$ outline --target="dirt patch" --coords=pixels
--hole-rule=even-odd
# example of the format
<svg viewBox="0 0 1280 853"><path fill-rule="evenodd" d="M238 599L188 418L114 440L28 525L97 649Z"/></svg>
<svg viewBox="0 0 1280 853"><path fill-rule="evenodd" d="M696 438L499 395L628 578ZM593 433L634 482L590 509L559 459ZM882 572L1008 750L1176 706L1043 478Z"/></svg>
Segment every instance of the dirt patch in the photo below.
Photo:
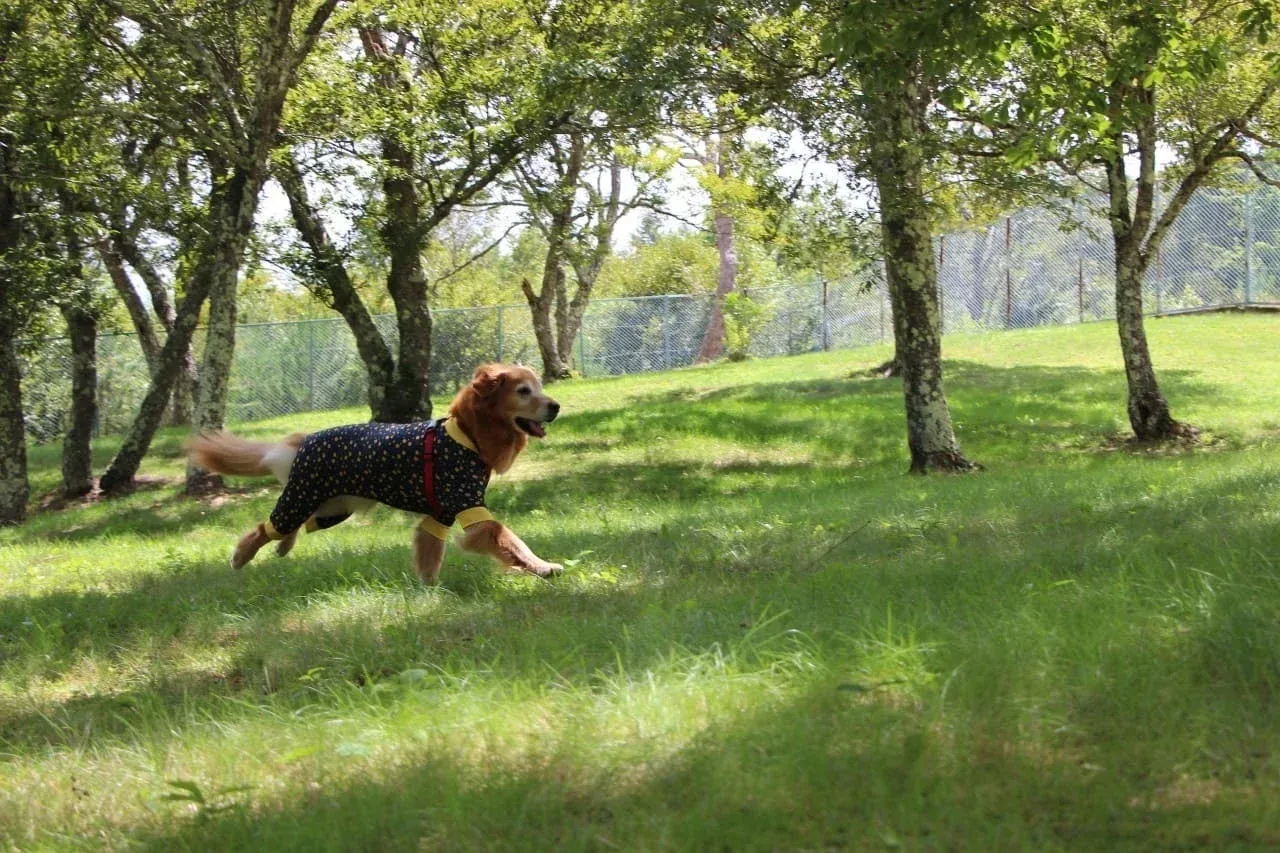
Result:
<svg viewBox="0 0 1280 853"><path fill-rule="evenodd" d="M87 494L69 499L59 491L51 492L37 499L37 512L54 512L91 506L115 496L104 493L100 488L99 481L95 479L91 490ZM181 480L175 477L153 476L141 475L136 477L134 486L129 492L149 491L179 484Z"/></svg>

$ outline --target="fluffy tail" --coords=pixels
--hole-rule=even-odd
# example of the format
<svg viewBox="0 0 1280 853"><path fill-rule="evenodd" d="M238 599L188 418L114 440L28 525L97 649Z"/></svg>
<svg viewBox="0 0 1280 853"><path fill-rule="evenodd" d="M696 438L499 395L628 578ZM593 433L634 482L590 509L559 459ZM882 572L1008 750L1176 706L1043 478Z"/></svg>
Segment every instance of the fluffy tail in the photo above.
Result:
<svg viewBox="0 0 1280 853"><path fill-rule="evenodd" d="M256 442L240 438L224 431L216 431L197 435L188 440L186 446L189 458L198 466L218 473L243 476L264 476L273 475L282 483L286 481L297 449L305 437L303 433L294 433L278 443Z"/></svg>

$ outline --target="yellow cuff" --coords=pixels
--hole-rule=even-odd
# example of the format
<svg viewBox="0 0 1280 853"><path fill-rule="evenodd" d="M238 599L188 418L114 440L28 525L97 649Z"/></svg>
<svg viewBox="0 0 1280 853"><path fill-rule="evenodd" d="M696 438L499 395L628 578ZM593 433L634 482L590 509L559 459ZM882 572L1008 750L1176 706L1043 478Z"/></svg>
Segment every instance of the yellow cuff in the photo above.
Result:
<svg viewBox="0 0 1280 853"><path fill-rule="evenodd" d="M433 518L429 516L423 516L418 527L438 539L447 542L449 529Z"/></svg>
<svg viewBox="0 0 1280 853"><path fill-rule="evenodd" d="M263 528L270 540L280 540L284 538L284 536L278 532L269 519L263 523Z"/></svg>
<svg viewBox="0 0 1280 853"><path fill-rule="evenodd" d="M482 521L492 521L494 518L485 506L477 506L459 512L456 517L456 521L461 527L465 528Z"/></svg>

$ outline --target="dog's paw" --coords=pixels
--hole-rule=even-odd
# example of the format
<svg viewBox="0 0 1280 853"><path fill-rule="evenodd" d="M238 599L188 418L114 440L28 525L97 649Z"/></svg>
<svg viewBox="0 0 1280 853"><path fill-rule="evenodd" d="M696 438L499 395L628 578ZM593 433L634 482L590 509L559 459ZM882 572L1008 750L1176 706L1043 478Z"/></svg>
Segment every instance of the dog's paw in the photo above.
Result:
<svg viewBox="0 0 1280 853"><path fill-rule="evenodd" d="M279 540L276 544L275 549L277 557L284 557L288 555L294 546L297 539L296 535L291 535Z"/></svg>
<svg viewBox="0 0 1280 853"><path fill-rule="evenodd" d="M533 568L532 573L542 578L551 578L559 575L563 573L564 569L563 565L556 563L544 563Z"/></svg>

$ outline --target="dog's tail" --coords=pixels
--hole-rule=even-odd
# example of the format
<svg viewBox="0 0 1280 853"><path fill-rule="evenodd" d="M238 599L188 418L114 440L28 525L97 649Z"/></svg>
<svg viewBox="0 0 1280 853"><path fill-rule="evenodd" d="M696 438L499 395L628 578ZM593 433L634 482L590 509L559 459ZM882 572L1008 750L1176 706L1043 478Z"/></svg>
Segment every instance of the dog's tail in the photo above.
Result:
<svg viewBox="0 0 1280 853"><path fill-rule="evenodd" d="M277 443L257 442L241 438L224 431L213 431L194 436L185 444L189 458L199 467L222 474L245 476L264 476L273 475L282 483L286 482L294 457L306 434L296 433Z"/></svg>

